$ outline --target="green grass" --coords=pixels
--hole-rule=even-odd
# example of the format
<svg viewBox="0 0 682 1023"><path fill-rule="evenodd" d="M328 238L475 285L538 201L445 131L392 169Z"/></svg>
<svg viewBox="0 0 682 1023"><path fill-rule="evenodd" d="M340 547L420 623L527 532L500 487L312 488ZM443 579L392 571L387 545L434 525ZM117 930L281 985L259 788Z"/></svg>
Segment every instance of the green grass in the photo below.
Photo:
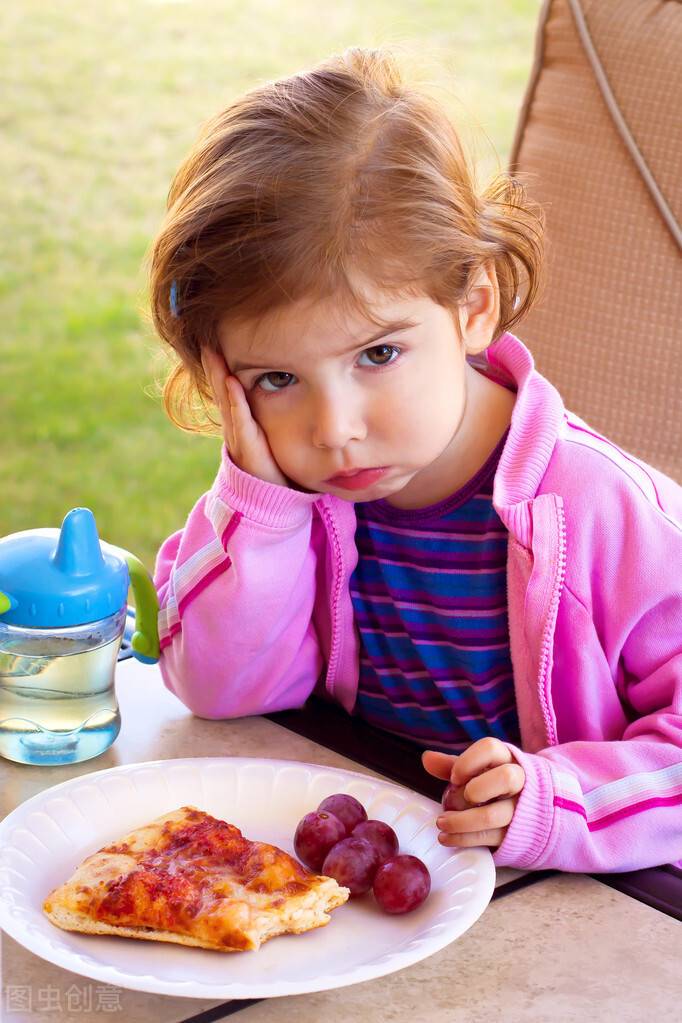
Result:
<svg viewBox="0 0 682 1023"><path fill-rule="evenodd" d="M481 180L505 164L531 63L540 0L419 0L391 0L279 3L275 0L197 0L63 0L58 4L26 0L1 5L0 20L4 192L0 201L0 358L1 372L0 427L2 434L0 536L19 529L58 525L68 509L80 504L93 508L102 538L130 549L151 566L161 539L182 525L189 509L214 478L219 441L181 433L167 421L153 385L163 372L158 345L147 322L143 257L162 217L169 181L204 121L244 89L266 79L291 73L349 45L397 44L429 58L440 95L476 151Z"/></svg>

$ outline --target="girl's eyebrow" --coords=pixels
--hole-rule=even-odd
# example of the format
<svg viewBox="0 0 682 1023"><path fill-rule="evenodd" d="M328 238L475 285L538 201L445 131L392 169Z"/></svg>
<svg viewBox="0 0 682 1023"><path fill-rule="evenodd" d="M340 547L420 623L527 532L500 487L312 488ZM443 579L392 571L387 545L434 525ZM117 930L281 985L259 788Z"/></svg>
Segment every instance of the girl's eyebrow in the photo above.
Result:
<svg viewBox="0 0 682 1023"><path fill-rule="evenodd" d="M413 327L417 325L416 321L410 320L401 320L386 325L381 331L361 342L356 342L347 349L342 352L336 354L341 355L347 354L365 345L378 341L387 336ZM242 371L266 369L275 363L261 364L244 363L236 359L232 364L230 370L232 374Z"/></svg>

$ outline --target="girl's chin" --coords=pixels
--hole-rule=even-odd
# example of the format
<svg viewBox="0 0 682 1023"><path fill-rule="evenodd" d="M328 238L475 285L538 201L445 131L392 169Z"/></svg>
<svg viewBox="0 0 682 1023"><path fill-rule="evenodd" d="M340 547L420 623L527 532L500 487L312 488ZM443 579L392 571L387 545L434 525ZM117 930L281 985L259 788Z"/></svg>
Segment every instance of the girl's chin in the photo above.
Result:
<svg viewBox="0 0 682 1023"><path fill-rule="evenodd" d="M318 494L322 491L307 488L306 486L288 478L290 487L293 489L306 494Z"/></svg>

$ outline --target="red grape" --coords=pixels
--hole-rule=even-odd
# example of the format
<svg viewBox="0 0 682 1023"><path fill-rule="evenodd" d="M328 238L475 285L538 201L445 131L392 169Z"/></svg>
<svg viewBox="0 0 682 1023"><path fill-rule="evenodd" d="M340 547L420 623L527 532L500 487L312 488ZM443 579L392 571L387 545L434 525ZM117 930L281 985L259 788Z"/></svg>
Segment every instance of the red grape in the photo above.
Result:
<svg viewBox="0 0 682 1023"><path fill-rule="evenodd" d="M352 896L361 895L370 889L379 863L378 854L372 845L364 839L351 836L336 843L326 856L322 868L322 874L334 878L339 885L349 888Z"/></svg>
<svg viewBox="0 0 682 1023"><path fill-rule="evenodd" d="M302 818L297 827L294 838L294 847L296 854L301 861L313 871L320 872L324 859L331 848L346 835L345 827L342 822L331 813L317 811L308 813Z"/></svg>
<svg viewBox="0 0 682 1023"><path fill-rule="evenodd" d="M373 890L376 900L384 911L391 914L400 914L412 911L424 902L430 891L431 881L428 869L422 861L411 855L397 855L383 863L378 869L374 879Z"/></svg>
<svg viewBox="0 0 682 1023"><path fill-rule="evenodd" d="M453 784L449 784L443 792L442 801L443 810L461 810L466 808L470 805L464 798L462 794L463 790L461 786L457 786Z"/></svg>
<svg viewBox="0 0 682 1023"><path fill-rule="evenodd" d="M318 812L325 812L333 814L343 823L346 829L346 834L350 835L357 824L367 819L367 814L361 803L352 796L346 794L338 793L325 798L318 806Z"/></svg>
<svg viewBox="0 0 682 1023"><path fill-rule="evenodd" d="M352 836L365 839L374 847L378 854L380 863L396 855L399 850L399 841L395 832L387 823L377 820L367 820L361 822L353 829Z"/></svg>

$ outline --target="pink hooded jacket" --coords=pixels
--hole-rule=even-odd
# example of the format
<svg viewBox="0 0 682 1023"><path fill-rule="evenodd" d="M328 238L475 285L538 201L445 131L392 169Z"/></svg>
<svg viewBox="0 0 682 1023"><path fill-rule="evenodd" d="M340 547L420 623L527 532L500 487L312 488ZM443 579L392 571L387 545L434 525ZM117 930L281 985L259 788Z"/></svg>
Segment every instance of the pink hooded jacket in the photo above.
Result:
<svg viewBox="0 0 682 1023"><path fill-rule="evenodd" d="M529 350L508 332L488 349L477 368L518 391L512 422L494 482L493 503L509 534L507 576L509 629L522 747L508 746L527 776L511 825L494 858L498 866L597 872L630 870L682 860L682 487L617 447L565 409L558 391L536 371ZM351 713L357 692L359 647L348 583L357 561L354 504L327 494L308 494L261 481L235 467L224 450L214 486L194 506L184 528L167 539L159 552L155 577L160 599L161 670L165 684L197 716L224 719L302 706L320 678L330 695Z"/></svg>

